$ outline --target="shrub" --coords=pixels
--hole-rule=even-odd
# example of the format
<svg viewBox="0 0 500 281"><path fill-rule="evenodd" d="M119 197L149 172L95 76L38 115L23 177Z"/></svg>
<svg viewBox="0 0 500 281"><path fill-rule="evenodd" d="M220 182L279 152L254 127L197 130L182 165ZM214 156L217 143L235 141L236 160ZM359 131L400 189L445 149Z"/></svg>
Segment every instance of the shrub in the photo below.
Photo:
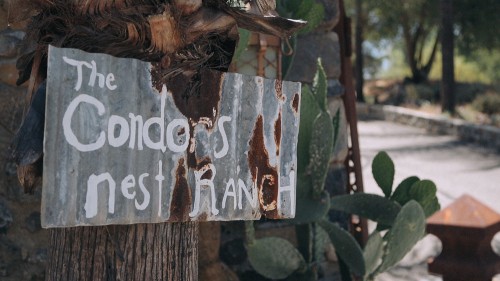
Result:
<svg viewBox="0 0 500 281"><path fill-rule="evenodd" d="M432 85L424 84L408 84L405 86L406 98L405 100L407 103L418 104L424 101L432 102L436 100L439 96L439 89L435 89Z"/></svg>
<svg viewBox="0 0 500 281"><path fill-rule="evenodd" d="M500 94L492 92L488 92L488 93L479 96L475 98L472 104L473 108L483 113L490 115L496 114L500 114Z"/></svg>

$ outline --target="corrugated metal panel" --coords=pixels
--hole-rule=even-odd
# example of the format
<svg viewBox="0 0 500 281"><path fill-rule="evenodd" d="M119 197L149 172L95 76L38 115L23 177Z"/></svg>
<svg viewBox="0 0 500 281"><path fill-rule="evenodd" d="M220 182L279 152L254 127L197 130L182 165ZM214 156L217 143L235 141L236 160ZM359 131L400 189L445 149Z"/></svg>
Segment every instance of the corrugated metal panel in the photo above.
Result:
<svg viewBox="0 0 500 281"><path fill-rule="evenodd" d="M296 158L299 117L300 84L230 73L203 72L200 95L187 98L181 90L182 85L152 87L151 64L137 60L118 58L102 54L91 54L73 49L62 49L50 47L44 150L44 165L42 211L42 226L47 227L60 227L83 225L129 224L133 223L199 220L240 220L259 219L262 215L271 218L289 218L294 216L295 208Z"/></svg>

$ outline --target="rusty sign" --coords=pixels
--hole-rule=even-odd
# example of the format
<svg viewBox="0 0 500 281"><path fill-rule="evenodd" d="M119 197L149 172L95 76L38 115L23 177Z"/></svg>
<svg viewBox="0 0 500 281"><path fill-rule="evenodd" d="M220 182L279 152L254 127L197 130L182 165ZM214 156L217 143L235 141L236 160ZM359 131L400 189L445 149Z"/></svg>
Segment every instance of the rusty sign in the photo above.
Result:
<svg viewBox="0 0 500 281"><path fill-rule="evenodd" d="M48 65L42 206L42 226L56 227L198 220L253 220L264 216L268 218L292 218L295 214L296 156L299 121L300 84L232 73L205 71L202 75L199 95L188 93L189 87L180 81L168 86L155 83L151 73L155 70L151 64L139 60L118 58L102 54L91 54L79 50L50 47Z"/></svg>

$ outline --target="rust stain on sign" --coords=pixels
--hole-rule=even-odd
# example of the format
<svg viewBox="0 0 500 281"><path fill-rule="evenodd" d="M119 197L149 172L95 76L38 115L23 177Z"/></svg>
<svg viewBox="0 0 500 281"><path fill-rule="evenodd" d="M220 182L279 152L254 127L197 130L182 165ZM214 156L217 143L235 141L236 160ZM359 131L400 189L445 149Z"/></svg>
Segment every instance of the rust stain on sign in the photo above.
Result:
<svg viewBox="0 0 500 281"><path fill-rule="evenodd" d="M261 212L268 218L278 218L277 212L278 182L278 173L276 167L272 167L269 162L269 155L264 142L264 138L263 119L261 115L259 115L254 129L252 138L250 141L250 148L248 154L249 167L251 167L252 178L257 187L258 193L258 198Z"/></svg>
<svg viewBox="0 0 500 281"><path fill-rule="evenodd" d="M101 54L92 54L73 49L51 48L49 54L49 72L47 86L47 106L44 151L44 182L42 200L42 226L47 227L143 223L171 221L212 220L253 220L264 216L268 218L292 218L295 214L296 153L299 122L300 83L272 80L238 74L203 71L199 85L193 84L188 76L179 75L164 86L153 78L155 67L148 63L131 59L121 59Z"/></svg>
<svg viewBox="0 0 500 281"><path fill-rule="evenodd" d="M279 156L279 151L281 143L281 129L282 125L281 118L281 111L280 112L279 110L278 117L275 122L274 131L274 136L276 147L276 155Z"/></svg>
<svg viewBox="0 0 500 281"><path fill-rule="evenodd" d="M183 75L178 75L179 79L174 79L170 85L167 85L171 90L174 101L176 106L182 114L194 122L197 123L202 122L209 130L213 127L215 120L218 114L222 88L223 74L219 72L207 70L203 70L201 74L201 84L199 87L199 94L195 92L190 92L190 89L197 86L185 81L191 78Z"/></svg>
<svg viewBox="0 0 500 281"><path fill-rule="evenodd" d="M283 94L282 89L282 81L280 80L275 80L275 87L277 98L283 102L287 99L286 98Z"/></svg>
<svg viewBox="0 0 500 281"><path fill-rule="evenodd" d="M175 175L175 185L173 191L170 210L170 219L173 221L184 221L188 220L189 208L191 201L191 193L190 188L187 181L186 174L186 169L184 163L184 158L179 159L179 160ZM189 204L185 203L189 202Z"/></svg>
<svg viewBox="0 0 500 281"><path fill-rule="evenodd" d="M292 102L292 104L291 104L293 109L295 113L297 113L299 109L299 104L300 98L298 93L294 95Z"/></svg>

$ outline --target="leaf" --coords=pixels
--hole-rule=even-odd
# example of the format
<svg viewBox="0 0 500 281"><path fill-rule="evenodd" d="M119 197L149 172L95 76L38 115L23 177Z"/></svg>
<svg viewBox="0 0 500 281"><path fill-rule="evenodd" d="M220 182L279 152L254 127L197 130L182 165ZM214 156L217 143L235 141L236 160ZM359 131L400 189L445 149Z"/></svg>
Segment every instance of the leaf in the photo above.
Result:
<svg viewBox="0 0 500 281"><path fill-rule="evenodd" d="M310 7L305 15L302 12L301 14L296 16L294 15L297 19L302 19L308 22L308 24L302 29L297 33L302 34L308 33L314 30L322 21L324 17L325 13L324 6L318 3L314 3L314 2L310 0L306 0L302 2L313 2L313 5ZM301 10L304 11L306 10Z"/></svg>
<svg viewBox="0 0 500 281"><path fill-rule="evenodd" d="M323 112L314 120L309 149L309 158L310 156L309 165L307 171L311 178L313 190L313 198L319 198L324 189L324 186L328 170L333 146L333 127L330 116L327 112Z"/></svg>
<svg viewBox="0 0 500 281"><path fill-rule="evenodd" d="M375 180L383 192L386 197L390 197L391 194L395 171L393 162L386 152L382 151L377 154L373 160L372 165L372 170L373 176Z"/></svg>
<svg viewBox="0 0 500 281"><path fill-rule="evenodd" d="M238 61L240 58L242 53L247 49L250 38L251 32L245 29L239 28L238 27L239 38L238 43L233 56L233 62Z"/></svg>
<svg viewBox="0 0 500 281"><path fill-rule="evenodd" d="M392 225L401 208L398 204L388 199L378 195L362 193L357 193L355 194L336 196L331 199L331 208L337 210L367 218L378 223Z"/></svg>
<svg viewBox="0 0 500 281"><path fill-rule="evenodd" d="M245 235L246 243L249 245L253 244L255 241L255 233L254 222L252 221L245 221Z"/></svg>
<svg viewBox="0 0 500 281"><path fill-rule="evenodd" d="M383 272L395 265L404 257L425 234L425 215L423 210L417 202L412 200L403 206L392 227L383 238L387 242L385 254L382 263L376 271L378 273Z"/></svg>
<svg viewBox="0 0 500 281"><path fill-rule="evenodd" d="M359 276L365 276L365 262L363 257L363 253L359 245L349 232L348 232L337 225L328 221L324 220L319 222L319 224L328 234L332 243L336 250L337 255L344 261L353 273Z"/></svg>
<svg viewBox="0 0 500 281"><path fill-rule="evenodd" d="M436 186L432 181L428 180L422 180L413 184L411 188L409 193L411 198L415 200L420 203L424 202L429 200L429 201L436 197L436 194L437 190Z"/></svg>
<svg viewBox="0 0 500 281"><path fill-rule="evenodd" d="M325 259L325 254L326 246L330 243L330 239L328 234L323 228L316 224L315 223L313 229L314 237L313 235L314 241L314 245L313 243L314 249L314 261L317 262L323 262Z"/></svg>
<svg viewBox="0 0 500 281"><path fill-rule="evenodd" d="M292 0L292 2L295 2L293 6L295 6L292 8L295 8L294 13L294 18L306 20L307 16L307 15L312 8L314 4L314 1L308 0L294 1Z"/></svg>
<svg viewBox="0 0 500 281"><path fill-rule="evenodd" d="M398 202L401 206L405 204L411 200L410 194L410 190L413 184L419 181L420 179L414 175L403 180L398 186L395 190L391 197L391 200Z"/></svg>
<svg viewBox="0 0 500 281"><path fill-rule="evenodd" d="M436 196L437 189L435 185L432 181L428 180L424 180L420 181L417 177L409 177L402 182L398 187L392 196L391 199L396 201L402 205L403 205L410 201L410 200L414 200L418 202L424 210L426 217L428 217L440 209L440 205Z"/></svg>
<svg viewBox="0 0 500 281"><path fill-rule="evenodd" d="M327 191L323 191L322 195L320 199L314 199L309 196L297 196L296 214L295 218L290 221L296 224L311 223L320 220L324 218L328 212L330 208L330 204L329 195Z"/></svg>
<svg viewBox="0 0 500 281"><path fill-rule="evenodd" d="M366 274L372 273L377 267L380 263L384 253L383 240L379 231L374 231L369 237L367 242L365 246L363 254L365 262L365 268Z"/></svg>
<svg viewBox="0 0 500 281"><path fill-rule="evenodd" d="M435 197L431 200L426 202L422 207L423 207L426 218L428 218L438 211L439 211L441 207L437 197Z"/></svg>
<svg viewBox="0 0 500 281"><path fill-rule="evenodd" d="M304 268L306 265L304 259L297 249L289 242L285 239L274 237L266 237L255 241L254 244L248 246L248 252L249 262L256 271L267 278L274 279L282 279L287 277L299 269Z"/></svg>
<svg viewBox="0 0 500 281"><path fill-rule="evenodd" d="M317 103L312 93L307 85L304 85L302 88L300 108L300 125L299 129L297 153L298 163L298 173L304 173L309 163L309 150L312 131L314 121L318 116L321 112Z"/></svg>
<svg viewBox="0 0 500 281"><path fill-rule="evenodd" d="M317 70L314 77L313 82L313 92L320 108L321 110L326 112L327 110L327 79L326 74L322 65L321 58L317 58Z"/></svg>
<svg viewBox="0 0 500 281"><path fill-rule="evenodd" d="M309 266L305 272L294 272L291 276L286 279L288 281L316 281L318 280L317 275L317 270L314 269L310 267Z"/></svg>

